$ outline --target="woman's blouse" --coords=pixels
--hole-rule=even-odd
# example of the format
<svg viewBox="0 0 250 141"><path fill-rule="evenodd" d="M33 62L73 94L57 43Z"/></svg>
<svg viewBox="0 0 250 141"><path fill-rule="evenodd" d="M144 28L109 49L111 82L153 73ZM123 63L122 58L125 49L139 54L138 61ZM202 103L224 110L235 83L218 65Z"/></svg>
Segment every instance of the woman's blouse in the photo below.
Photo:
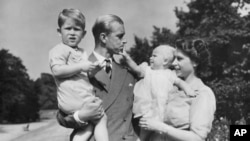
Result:
<svg viewBox="0 0 250 141"><path fill-rule="evenodd" d="M205 139L210 131L212 127L212 122L214 118L214 114L216 109L216 103L214 94L212 90L207 86L200 80L200 79L196 78L189 83L190 87L195 91L196 97L190 97L186 95L183 91L176 90L170 94L169 95L168 103L166 104L165 111L164 116L165 114L164 121L165 123L176 128L184 130L188 130L192 131L203 139ZM151 140L155 140L157 136L158 139L160 135L156 134L152 136ZM170 141L169 140L165 135L164 140Z"/></svg>

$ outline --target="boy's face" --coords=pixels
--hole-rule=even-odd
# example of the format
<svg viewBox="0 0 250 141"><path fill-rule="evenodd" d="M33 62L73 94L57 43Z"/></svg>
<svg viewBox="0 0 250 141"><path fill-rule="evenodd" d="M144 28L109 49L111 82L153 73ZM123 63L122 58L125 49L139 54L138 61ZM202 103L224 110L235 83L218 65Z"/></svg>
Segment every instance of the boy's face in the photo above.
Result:
<svg viewBox="0 0 250 141"><path fill-rule="evenodd" d="M59 33L62 39L62 42L67 45L73 48L77 47L83 37L85 36L86 32L80 25L77 25L75 21L69 18L67 19L66 19L64 23L61 27L61 28L58 29L58 33Z"/></svg>

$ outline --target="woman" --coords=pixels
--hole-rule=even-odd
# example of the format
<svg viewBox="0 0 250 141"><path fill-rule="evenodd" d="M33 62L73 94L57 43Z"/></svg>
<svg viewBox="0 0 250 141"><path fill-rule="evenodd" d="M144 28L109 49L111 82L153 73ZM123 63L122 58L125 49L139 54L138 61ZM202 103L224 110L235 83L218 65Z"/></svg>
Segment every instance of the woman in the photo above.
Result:
<svg viewBox="0 0 250 141"><path fill-rule="evenodd" d="M202 82L199 76L207 67L210 61L209 53L207 49L204 41L200 40L193 40L189 41L179 40L176 44L177 47L176 58L173 64L176 71L177 76L183 79L195 92L196 97L190 97L186 95L181 91L176 90L171 94L170 94L168 103L166 104L165 111L164 123L152 119L142 118L139 123L139 124L143 129L155 131L154 134L150 135L149 141L157 141L161 140L168 141L204 141L211 129L215 111L216 107L215 98L213 91L207 86Z"/></svg>

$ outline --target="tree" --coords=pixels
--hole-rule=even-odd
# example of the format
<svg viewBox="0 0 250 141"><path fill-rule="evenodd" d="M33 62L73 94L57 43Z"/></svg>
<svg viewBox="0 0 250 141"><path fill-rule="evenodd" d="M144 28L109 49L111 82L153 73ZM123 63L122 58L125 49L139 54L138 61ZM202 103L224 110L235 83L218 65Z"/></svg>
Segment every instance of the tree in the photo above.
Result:
<svg viewBox="0 0 250 141"><path fill-rule="evenodd" d="M136 63L139 64L143 62L149 62L149 59L154 48L161 44L167 44L173 46L174 46L174 43L177 38L177 35L173 33L167 28L159 28L155 26L153 26L154 31L150 41L149 42L147 38L142 39L136 36L135 37L135 45L131 48L130 53L131 56Z"/></svg>
<svg viewBox="0 0 250 141"><path fill-rule="evenodd" d="M57 107L56 87L56 85L54 81L52 74L42 73L40 78L38 78L35 82L35 86L34 84L35 90L35 91L39 96L39 103L41 107L41 109L56 109Z"/></svg>
<svg viewBox="0 0 250 141"><path fill-rule="evenodd" d="M33 89L33 82L29 77L26 71L26 69L22 62L19 58L14 56L7 51L9 50L2 49L0 52L0 88L0 121L3 122L3 121L10 122L25 122L33 120L35 120L39 117L38 114L39 108L37 96Z"/></svg>
<svg viewBox="0 0 250 141"><path fill-rule="evenodd" d="M139 64L146 61L147 62L149 61L150 53L152 49L147 40L148 39L141 39L136 36L135 37L135 42L136 46L132 47L129 52L129 53L133 59L133 61L134 59L136 63Z"/></svg>
<svg viewBox="0 0 250 141"><path fill-rule="evenodd" d="M249 43L250 39L250 16L243 17L236 11L240 8L246 3L250 0L191 0L187 5L190 10L186 12L177 8L175 10L176 15L179 20L178 25L179 29L177 33L182 37L188 37L193 36L203 38L209 42L209 47L211 51L212 55L213 71L213 77L220 78L225 77L231 77L235 75L235 73L230 73L224 71L233 66L238 68L236 69L245 69L245 70L237 72L244 72L248 73L247 69L250 69L249 66L239 67L242 62L240 54L243 50L242 46Z"/></svg>
<svg viewBox="0 0 250 141"><path fill-rule="evenodd" d="M234 123L243 117L249 122L250 122L249 114L250 112L247 107L250 106L246 100L249 100L248 92L250 76L250 64L249 60L250 52L250 17L249 15L242 17L240 13L237 12L239 8L243 8L244 4L249 3L249 0L192 0L187 5L190 10L186 12L175 8L176 15L179 20L178 26L179 28L177 34L182 37L187 37L194 36L203 38L208 41L210 50L212 55L212 62L213 66L212 71L213 76L211 76L212 80L214 81L208 82L215 92L217 100L217 117L225 117Z"/></svg>
<svg viewBox="0 0 250 141"><path fill-rule="evenodd" d="M178 36L169 29L167 28L161 28L154 26L153 25L154 32L153 30L153 34L151 38L151 42L153 47L154 48L160 44L166 44L170 45L174 47L175 46L175 42L177 38L178 40Z"/></svg>

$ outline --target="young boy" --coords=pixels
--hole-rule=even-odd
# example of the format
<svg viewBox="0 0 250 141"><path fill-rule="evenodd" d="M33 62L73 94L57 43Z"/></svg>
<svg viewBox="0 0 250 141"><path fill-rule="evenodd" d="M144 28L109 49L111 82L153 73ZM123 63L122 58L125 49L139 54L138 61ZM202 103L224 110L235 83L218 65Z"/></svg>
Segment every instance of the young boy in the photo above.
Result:
<svg viewBox="0 0 250 141"><path fill-rule="evenodd" d="M65 9L59 14L58 21L58 26L59 26L57 30L63 42L59 44L50 50L49 57L49 64L57 86L57 92L58 106L61 112L68 114L74 114L74 116L79 122L84 121L81 116L81 109L88 100L95 98L93 91L93 86L90 84L87 73L94 75L93 74L102 68L99 63L92 63L88 61L88 57L87 53L83 49L78 47L78 45L86 33L85 28L85 17L79 10L75 9ZM108 141L107 120L106 116L103 112L98 121L88 121L89 126L88 124L87 128L79 129L75 136L73 137L73 141L84 141L88 140L91 136L94 128L94 136L97 141ZM92 126L95 125L95 127Z"/></svg>
<svg viewBox="0 0 250 141"><path fill-rule="evenodd" d="M134 88L134 98L133 109L134 117L136 118L140 117L153 118L158 120L163 121L164 117L164 108L167 103L168 99L168 95L173 89L173 85L175 85L182 89L186 94L191 96L194 95L194 91L182 80L176 76L176 75L170 68L175 58L175 49L168 45L159 45L154 49L151 57L150 58L150 65L144 62L140 65L138 65L131 59L129 55L124 52L120 54L125 57L125 58L128 65L138 76L142 78L141 80L137 82ZM142 141L146 140L148 135L150 135L151 131L141 129L140 136L140 140Z"/></svg>

